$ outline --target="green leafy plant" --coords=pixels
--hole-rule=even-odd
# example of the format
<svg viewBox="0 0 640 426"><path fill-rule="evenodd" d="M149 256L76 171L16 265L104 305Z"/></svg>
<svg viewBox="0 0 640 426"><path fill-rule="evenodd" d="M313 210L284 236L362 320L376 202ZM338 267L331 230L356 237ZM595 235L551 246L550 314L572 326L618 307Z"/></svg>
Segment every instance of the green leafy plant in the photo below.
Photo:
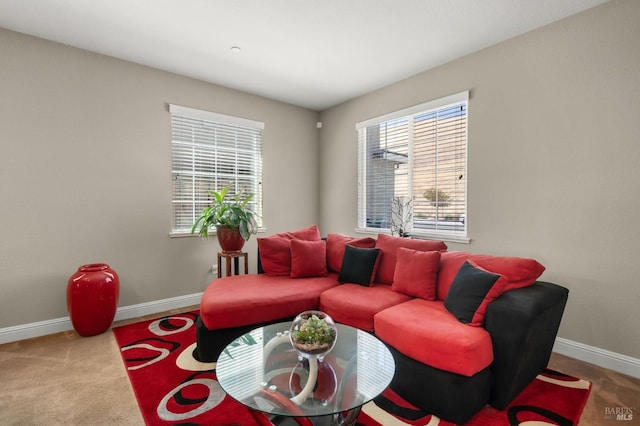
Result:
<svg viewBox="0 0 640 426"><path fill-rule="evenodd" d="M325 321L316 315L312 315L305 319L300 325L299 329L292 332L292 339L296 342L311 344L330 344L335 340L336 334L335 329L329 327Z"/></svg>
<svg viewBox="0 0 640 426"><path fill-rule="evenodd" d="M218 226L225 226L231 228L238 228L244 240L248 240L252 234L256 234L258 229L256 218L256 213L251 210L248 206L249 201L253 198L253 194L244 195L240 194L236 194L233 198L227 199L229 187L225 187L219 191L208 191L213 197L211 205L203 209L201 214L193 225L191 230L192 234L197 232L202 237L208 238L209 234L209 230Z"/></svg>

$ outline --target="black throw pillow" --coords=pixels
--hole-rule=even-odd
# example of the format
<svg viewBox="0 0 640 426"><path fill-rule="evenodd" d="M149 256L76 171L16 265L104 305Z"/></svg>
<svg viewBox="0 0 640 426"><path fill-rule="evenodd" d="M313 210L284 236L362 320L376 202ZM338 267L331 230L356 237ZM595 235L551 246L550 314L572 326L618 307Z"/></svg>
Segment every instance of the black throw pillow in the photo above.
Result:
<svg viewBox="0 0 640 426"><path fill-rule="evenodd" d="M378 248L358 248L346 245L341 268L338 277L338 282L343 283L353 283L365 286L370 286L375 275L379 250Z"/></svg>
<svg viewBox="0 0 640 426"><path fill-rule="evenodd" d="M444 302L445 307L461 322L466 324L471 323L476 312L491 289L501 276L497 274L493 274L480 269L476 268L467 261L465 261L454 278Z"/></svg>

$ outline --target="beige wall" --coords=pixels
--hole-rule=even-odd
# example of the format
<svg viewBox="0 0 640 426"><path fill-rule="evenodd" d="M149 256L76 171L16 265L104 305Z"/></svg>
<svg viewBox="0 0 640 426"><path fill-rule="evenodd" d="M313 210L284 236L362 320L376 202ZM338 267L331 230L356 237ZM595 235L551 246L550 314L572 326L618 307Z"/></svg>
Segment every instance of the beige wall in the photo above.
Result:
<svg viewBox="0 0 640 426"><path fill-rule="evenodd" d="M170 238L170 124L168 102L265 122L263 149L264 163L264 222L268 233L303 227L318 221L318 132L316 125L319 113L77 49L0 29L0 223L3 231L0 240L0 328L67 316L65 295L67 280L81 263L108 262L121 277L120 307L201 292L212 277L209 270L218 249L215 239ZM249 242L250 264L255 270L255 237Z"/></svg>
<svg viewBox="0 0 640 426"><path fill-rule="evenodd" d="M453 250L534 257L548 267L542 278L569 287L569 300L559 336L636 358L640 357L640 313L640 263L637 258L638 249L640 198L640 46L640 4L637 0L615 1L418 75L323 112L321 139L320 225L323 229L354 234L357 216L357 147L356 122L465 90L470 89L469 120L468 220L471 245L449 244Z"/></svg>
<svg viewBox="0 0 640 426"><path fill-rule="evenodd" d="M471 90L469 132L469 228L471 245L450 244L451 249L535 257L548 267L543 278L567 286L572 291L559 336L640 359L640 332L637 328L640 293L637 248L640 177L640 57L640 3L635 0L615 1L369 94L324 112L319 148L315 112L0 29L0 223L3 229L0 245L0 328L66 316L65 283L79 264L101 261L109 263L120 273L122 283L120 307L200 292L211 279L208 269L218 248L214 240L168 237L170 222L170 136L168 102L266 122L264 141L264 219L269 234L320 222L321 232L353 233L356 225L357 164L356 122L467 89ZM255 237L247 245L255 268Z"/></svg>

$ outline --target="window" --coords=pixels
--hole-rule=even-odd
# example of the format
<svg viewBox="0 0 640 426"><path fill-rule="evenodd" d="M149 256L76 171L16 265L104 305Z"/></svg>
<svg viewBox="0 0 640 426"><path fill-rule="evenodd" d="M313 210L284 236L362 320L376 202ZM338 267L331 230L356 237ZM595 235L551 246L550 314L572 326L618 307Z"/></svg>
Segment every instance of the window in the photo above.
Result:
<svg viewBox="0 0 640 426"><path fill-rule="evenodd" d="M467 207L467 135L468 91L454 95L356 124L359 142L359 174L358 229L371 232L390 231L396 235L411 235L468 242L466 213Z"/></svg>
<svg viewBox="0 0 640 426"><path fill-rule="evenodd" d="M253 211L257 213L259 223L262 211L262 155L261 151L263 123L170 104L172 141L172 235L191 233L191 227L204 208L209 205L212 190L218 191L226 186L230 187L228 197L241 193L254 193L250 204Z"/></svg>

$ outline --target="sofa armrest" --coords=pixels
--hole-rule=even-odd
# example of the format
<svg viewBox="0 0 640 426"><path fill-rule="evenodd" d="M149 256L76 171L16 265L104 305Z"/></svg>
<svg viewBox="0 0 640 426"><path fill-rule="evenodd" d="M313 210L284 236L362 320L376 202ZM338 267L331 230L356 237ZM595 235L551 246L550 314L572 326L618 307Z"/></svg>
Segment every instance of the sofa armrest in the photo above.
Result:
<svg viewBox="0 0 640 426"><path fill-rule="evenodd" d="M568 297L568 289L552 283L538 281L530 286L506 292L488 306L485 322L485 327L492 337L494 356L494 360L491 366L492 374L492 386L490 404L496 408L503 409L547 366L559 327Z"/></svg>

